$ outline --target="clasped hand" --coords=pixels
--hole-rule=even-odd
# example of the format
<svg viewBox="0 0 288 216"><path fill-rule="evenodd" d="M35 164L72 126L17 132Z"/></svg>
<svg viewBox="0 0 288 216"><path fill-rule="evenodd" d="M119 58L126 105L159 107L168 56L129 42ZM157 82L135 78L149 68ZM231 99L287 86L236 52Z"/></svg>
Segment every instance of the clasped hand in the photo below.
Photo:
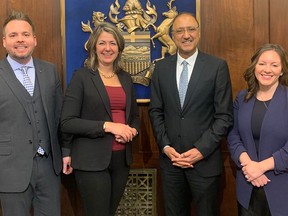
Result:
<svg viewBox="0 0 288 216"><path fill-rule="evenodd" d="M164 149L164 153L170 158L173 165L178 167L185 168L193 168L195 163L196 163L204 158L202 154L195 148L193 148L181 154L176 151L173 147L168 147Z"/></svg>
<svg viewBox="0 0 288 216"><path fill-rule="evenodd" d="M126 143L132 141L133 138L137 135L137 131L136 129L129 126L129 125L118 123L113 123L111 122L109 126L110 130L111 131L107 131L112 133L113 135L114 133L115 139L116 141L122 143Z"/></svg>
<svg viewBox="0 0 288 216"><path fill-rule="evenodd" d="M243 166L242 169L243 174L247 180L249 182L254 186L259 187L263 186L269 183L270 181L264 173L264 171L259 163L260 162L251 161L250 162L242 164L241 165Z"/></svg>

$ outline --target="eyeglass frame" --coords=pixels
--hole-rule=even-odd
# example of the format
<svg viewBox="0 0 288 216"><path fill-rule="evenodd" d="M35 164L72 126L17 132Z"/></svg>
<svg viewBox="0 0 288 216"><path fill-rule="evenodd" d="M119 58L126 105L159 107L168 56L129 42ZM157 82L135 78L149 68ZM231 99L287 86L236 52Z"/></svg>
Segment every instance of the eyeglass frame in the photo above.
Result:
<svg viewBox="0 0 288 216"><path fill-rule="evenodd" d="M180 28L173 30L172 29L172 33L175 33L177 35L182 35L187 31L188 34L192 34L196 32L196 31L199 27L200 26L195 27L191 26L189 27L184 28Z"/></svg>

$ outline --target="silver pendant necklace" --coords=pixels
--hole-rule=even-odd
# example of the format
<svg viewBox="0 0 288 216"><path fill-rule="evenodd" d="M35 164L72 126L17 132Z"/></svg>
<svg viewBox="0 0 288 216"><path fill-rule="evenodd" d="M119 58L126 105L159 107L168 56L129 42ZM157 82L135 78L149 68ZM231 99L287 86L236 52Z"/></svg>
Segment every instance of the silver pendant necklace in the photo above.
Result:
<svg viewBox="0 0 288 216"><path fill-rule="evenodd" d="M265 101L262 101L266 109L267 111L268 109L268 107Z"/></svg>

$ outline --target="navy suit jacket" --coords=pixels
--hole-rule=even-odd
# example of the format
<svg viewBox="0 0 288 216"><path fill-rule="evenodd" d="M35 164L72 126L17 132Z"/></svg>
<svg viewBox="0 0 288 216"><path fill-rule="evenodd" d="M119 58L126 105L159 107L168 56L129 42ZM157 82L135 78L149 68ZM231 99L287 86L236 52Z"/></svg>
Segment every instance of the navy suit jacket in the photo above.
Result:
<svg viewBox="0 0 288 216"><path fill-rule="evenodd" d="M28 107L24 98L24 94L27 94L26 90L16 77L11 67L6 58L0 62L0 192L21 192L26 189L30 181L32 171L33 161L35 154L31 141L33 136L31 126L31 117L29 114ZM59 174L62 168L62 161L60 145L59 145L57 132L62 104L62 88L55 65L38 59L34 59L35 71L39 87L49 131L54 169L56 174Z"/></svg>
<svg viewBox="0 0 288 216"><path fill-rule="evenodd" d="M250 157L253 161L261 161L270 157L273 156L275 164L274 170L266 172L265 174L271 181L264 188L272 216L283 216L288 214L288 207L287 203L288 193L288 88L281 85L278 85L264 117L261 129L259 145L259 154L257 157L256 149L251 128L251 117L255 101L255 97L251 98L248 102L244 102L244 97L248 91L241 91L237 96L234 103L234 125L228 136L228 145L232 158L238 167L236 181L237 198L243 207L248 208L252 190L253 187L251 183L247 182L242 172L239 157L243 152L247 152Z"/></svg>
<svg viewBox="0 0 288 216"><path fill-rule="evenodd" d="M86 68L82 68L74 73L69 85L66 91L61 118L61 126L63 133L73 134L73 140L69 142L69 137L63 144L63 156L71 156L72 166L75 169L90 171L98 171L107 168L111 160L113 135L104 132L103 125L105 121L113 121L112 116L109 98L104 85L98 72L95 72ZM127 72L121 71L117 75L126 94L126 123L139 131L139 125L140 123L134 89L131 77ZM129 166L132 161L132 143L130 142L125 144L126 146L126 162Z"/></svg>
<svg viewBox="0 0 288 216"><path fill-rule="evenodd" d="M156 140L161 153L165 145L169 145L175 148L177 152L182 153L192 148L196 147L205 158L194 165L198 174L205 177L219 175L223 169L220 141L226 134L233 121L232 112L232 95L230 77L227 63L223 60L199 51L188 87L183 107L181 108L176 79L176 73L177 55L171 56L163 60L156 63L151 85L151 99L149 112ZM160 164L163 169L174 169L170 160L165 154L160 154Z"/></svg>

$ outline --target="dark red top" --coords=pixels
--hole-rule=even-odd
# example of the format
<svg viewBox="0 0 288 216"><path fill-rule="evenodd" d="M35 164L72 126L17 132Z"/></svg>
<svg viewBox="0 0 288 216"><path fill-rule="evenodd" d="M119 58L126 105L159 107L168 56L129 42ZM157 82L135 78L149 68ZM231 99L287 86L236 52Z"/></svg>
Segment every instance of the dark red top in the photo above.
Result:
<svg viewBox="0 0 288 216"><path fill-rule="evenodd" d="M112 118L113 122L117 123L121 123L125 124L126 123L125 119L126 103L126 95L122 87L106 86L105 85L110 101L111 110L112 114ZM122 144L118 142L114 139L113 143L112 144L112 151L117 151L126 149L125 148L125 144Z"/></svg>

